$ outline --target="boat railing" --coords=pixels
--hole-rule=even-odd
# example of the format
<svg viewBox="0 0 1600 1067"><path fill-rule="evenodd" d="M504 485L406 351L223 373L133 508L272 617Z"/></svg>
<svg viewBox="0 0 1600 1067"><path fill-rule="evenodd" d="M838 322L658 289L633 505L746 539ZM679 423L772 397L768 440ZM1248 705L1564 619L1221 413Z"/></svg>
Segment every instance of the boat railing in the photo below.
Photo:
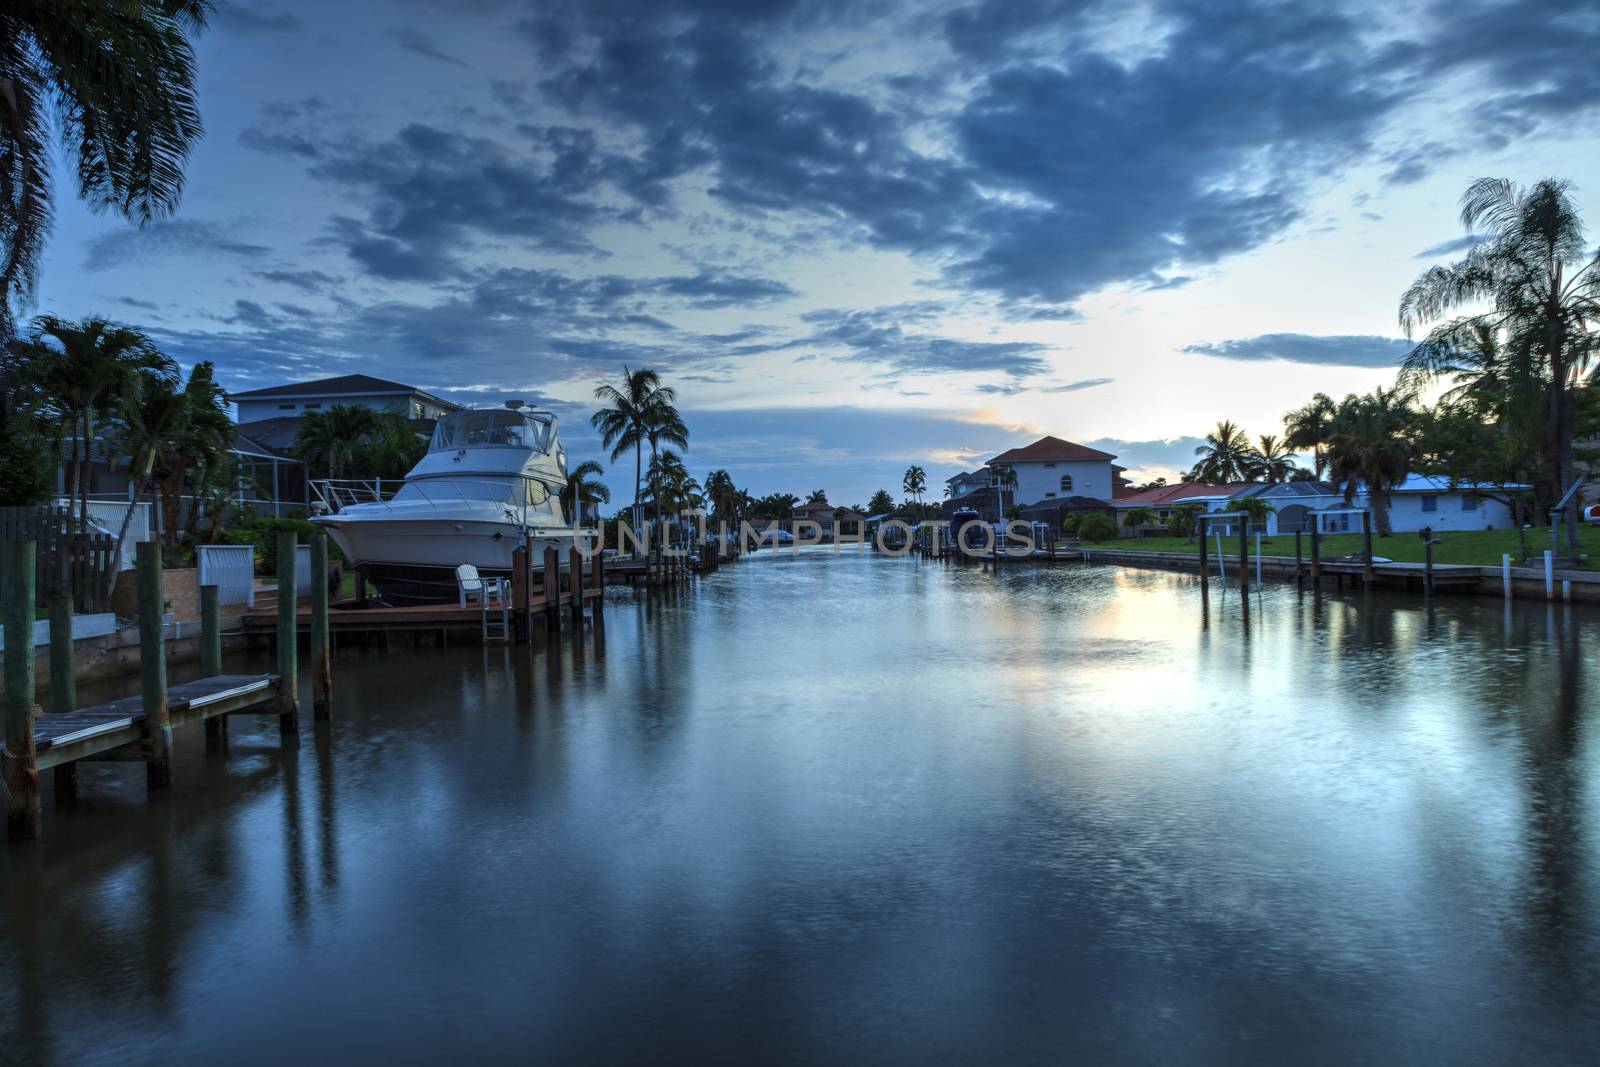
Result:
<svg viewBox="0 0 1600 1067"><path fill-rule="evenodd" d="M313 498L313 510L325 514L337 513L344 508L359 504L385 502L392 498L405 484L403 479L314 479L309 482Z"/></svg>

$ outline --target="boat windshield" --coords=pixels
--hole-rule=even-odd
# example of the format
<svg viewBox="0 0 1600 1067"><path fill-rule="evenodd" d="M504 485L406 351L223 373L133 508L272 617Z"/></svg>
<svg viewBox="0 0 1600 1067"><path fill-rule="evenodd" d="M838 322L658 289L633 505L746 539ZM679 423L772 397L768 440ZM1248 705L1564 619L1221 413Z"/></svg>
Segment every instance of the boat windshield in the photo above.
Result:
<svg viewBox="0 0 1600 1067"><path fill-rule="evenodd" d="M543 453L548 451L554 434L552 417L544 414L503 410L472 410L447 414L438 420L430 447L431 452L473 447L512 447Z"/></svg>

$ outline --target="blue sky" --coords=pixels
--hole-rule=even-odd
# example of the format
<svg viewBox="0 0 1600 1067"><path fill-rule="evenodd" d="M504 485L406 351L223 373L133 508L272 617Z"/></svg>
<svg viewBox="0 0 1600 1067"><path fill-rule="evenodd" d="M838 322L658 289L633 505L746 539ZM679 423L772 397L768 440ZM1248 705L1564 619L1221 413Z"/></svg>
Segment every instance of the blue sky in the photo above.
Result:
<svg viewBox="0 0 1600 1067"><path fill-rule="evenodd" d="M626 364L655 366L681 393L696 474L721 466L757 493L825 488L836 502L860 502L919 462L934 481L1046 431L1116 452L1137 473L1171 473L1188 464L1197 436L1224 417L1264 434L1317 389L1337 395L1387 382L1404 345L1395 320L1399 294L1419 271L1459 249L1456 198L1475 176L1571 177L1589 217L1600 226L1600 11L1584 4L1218 2L633 0L265 0L223 3L198 48L207 136L194 155L181 213L140 230L63 200L35 311L108 315L146 328L185 363L209 357L233 389L361 370L477 404L521 396L557 410L574 456L599 451L586 425L594 386ZM626 501L632 463L617 463L612 488Z"/></svg>

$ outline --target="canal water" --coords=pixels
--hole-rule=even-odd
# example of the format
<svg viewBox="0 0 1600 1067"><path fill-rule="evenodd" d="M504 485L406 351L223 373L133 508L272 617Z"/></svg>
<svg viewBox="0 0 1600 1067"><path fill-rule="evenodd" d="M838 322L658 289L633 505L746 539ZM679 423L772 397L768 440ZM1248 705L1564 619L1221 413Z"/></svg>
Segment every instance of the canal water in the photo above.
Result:
<svg viewBox="0 0 1600 1067"><path fill-rule="evenodd" d="M337 722L285 748L272 718L235 720L227 754L207 753L199 730L180 731L176 788L149 801L138 765L86 766L77 808L58 812L47 797L44 840L4 850L0 1046L5 1063L348 1061L995 1063L1052 1062L1591 1062L1600 1033L1600 617L1579 609L1487 599L1401 599L1270 585L1249 600L1214 589L1205 615L1192 576L1076 565L986 568L815 552L752 559L675 592L611 591L604 638L512 649L426 645L340 651Z"/></svg>

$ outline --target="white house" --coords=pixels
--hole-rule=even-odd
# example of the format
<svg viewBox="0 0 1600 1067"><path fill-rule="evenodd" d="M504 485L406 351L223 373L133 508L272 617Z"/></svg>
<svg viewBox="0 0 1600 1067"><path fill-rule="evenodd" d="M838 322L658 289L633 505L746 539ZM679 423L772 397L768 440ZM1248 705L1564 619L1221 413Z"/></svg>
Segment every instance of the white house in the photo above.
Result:
<svg viewBox="0 0 1600 1067"><path fill-rule="evenodd" d="M1116 456L1051 436L1046 436L1028 445L1006 451L989 460L990 471L1012 470L1016 479L1013 501L1031 505L1054 499L1075 496L1110 501L1115 497L1120 484L1120 468L1113 462Z"/></svg>
<svg viewBox="0 0 1600 1067"><path fill-rule="evenodd" d="M1506 529L1514 528L1508 505L1485 494L1501 497L1530 488L1525 485L1450 484L1447 479L1413 473L1390 491L1389 520L1394 533L1414 533L1428 527L1437 532ZM1265 500L1273 507L1264 531L1269 536L1309 529L1314 521L1322 533L1335 534L1362 530L1360 511L1370 506L1367 492L1362 488L1346 503L1342 492L1327 482L1301 481L1269 485L1250 485L1223 499L1205 500L1208 512L1236 512L1244 499L1253 497ZM1221 530L1226 535L1232 527Z"/></svg>
<svg viewBox="0 0 1600 1067"><path fill-rule="evenodd" d="M306 412L324 410L337 405L367 407L376 410L397 412L413 420L434 419L460 407L412 386L360 374L351 374L337 377L231 393L228 398L238 407L237 421L242 425L280 418L297 418Z"/></svg>

